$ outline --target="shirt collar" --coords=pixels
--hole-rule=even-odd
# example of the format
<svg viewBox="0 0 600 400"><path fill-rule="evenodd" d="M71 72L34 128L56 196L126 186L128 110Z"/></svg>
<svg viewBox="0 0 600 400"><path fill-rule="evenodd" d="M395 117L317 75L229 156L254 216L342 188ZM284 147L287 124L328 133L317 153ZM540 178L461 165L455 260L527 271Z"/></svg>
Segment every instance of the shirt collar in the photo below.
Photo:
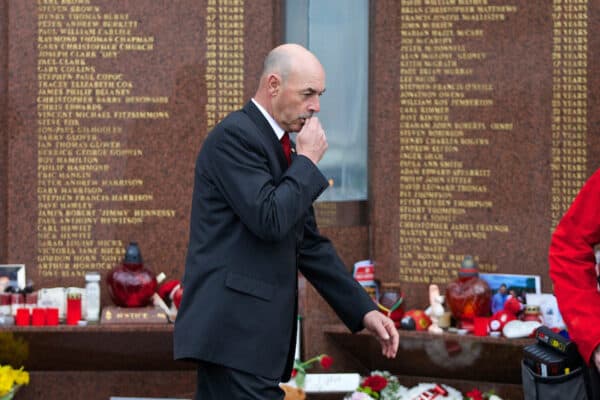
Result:
<svg viewBox="0 0 600 400"><path fill-rule="evenodd" d="M284 133L284 131L279 125L265 109L256 101L252 98L252 101L266 119L272 128L276 135L279 141L283 137Z"/></svg>

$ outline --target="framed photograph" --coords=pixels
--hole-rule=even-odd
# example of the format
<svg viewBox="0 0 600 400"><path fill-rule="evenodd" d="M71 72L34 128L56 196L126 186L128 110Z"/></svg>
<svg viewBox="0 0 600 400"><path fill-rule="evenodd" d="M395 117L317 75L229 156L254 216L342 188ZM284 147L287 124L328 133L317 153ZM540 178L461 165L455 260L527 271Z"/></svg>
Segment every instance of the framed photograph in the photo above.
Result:
<svg viewBox="0 0 600 400"><path fill-rule="evenodd" d="M25 265L23 264L0 264L0 292L4 292L5 288L9 286L16 286L20 289L24 289L26 284Z"/></svg>
<svg viewBox="0 0 600 400"><path fill-rule="evenodd" d="M486 273L480 273L479 277L487 282L491 289L493 294L496 293L500 286L504 284L509 292L514 291L516 295L525 299L526 292L527 293L541 294L541 280L539 275L504 274Z"/></svg>

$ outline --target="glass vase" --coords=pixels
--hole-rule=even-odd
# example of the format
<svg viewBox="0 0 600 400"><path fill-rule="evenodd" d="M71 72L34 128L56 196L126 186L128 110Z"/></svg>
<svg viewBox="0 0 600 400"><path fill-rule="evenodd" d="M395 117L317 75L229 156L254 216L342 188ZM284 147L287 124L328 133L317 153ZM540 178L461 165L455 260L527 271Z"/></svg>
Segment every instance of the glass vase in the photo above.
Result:
<svg viewBox="0 0 600 400"><path fill-rule="evenodd" d="M4 395L0 396L0 400L12 400L17 390L17 387L13 387L9 392Z"/></svg>

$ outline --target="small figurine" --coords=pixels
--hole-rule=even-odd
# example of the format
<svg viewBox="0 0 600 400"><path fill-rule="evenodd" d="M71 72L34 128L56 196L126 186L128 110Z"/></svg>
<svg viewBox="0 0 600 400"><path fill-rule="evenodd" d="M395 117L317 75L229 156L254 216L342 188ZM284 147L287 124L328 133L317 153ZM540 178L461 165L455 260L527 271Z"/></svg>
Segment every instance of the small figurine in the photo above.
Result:
<svg viewBox="0 0 600 400"><path fill-rule="evenodd" d="M284 400L305 400L306 398L306 393L300 388L299 388L284 384L280 385L281 389L285 392L285 395Z"/></svg>
<svg viewBox="0 0 600 400"><path fill-rule="evenodd" d="M489 331L491 336L500 336L502 333L504 327L508 322L516 320L516 315L506 310L500 310L493 314L489 321Z"/></svg>
<svg viewBox="0 0 600 400"><path fill-rule="evenodd" d="M438 334L443 333L443 329L439 325L440 318L444 315L445 311L443 306L444 300L444 296L440 295L440 291L438 285L432 284L429 287L429 294L430 306L425 310L425 314L430 317L431 321L431 325L428 327L428 331L432 333Z"/></svg>
<svg viewBox="0 0 600 400"><path fill-rule="evenodd" d="M509 294L505 302L503 309L494 313L491 318L489 324L489 331L492 336L500 336L504 331L504 327L510 322L519 320L519 315L523 308L523 304L519 301L517 296L513 294Z"/></svg>
<svg viewBox="0 0 600 400"><path fill-rule="evenodd" d="M412 309L405 312L403 317L401 321L400 327L405 330L426 331L431 324L431 319L427 316L423 310Z"/></svg>

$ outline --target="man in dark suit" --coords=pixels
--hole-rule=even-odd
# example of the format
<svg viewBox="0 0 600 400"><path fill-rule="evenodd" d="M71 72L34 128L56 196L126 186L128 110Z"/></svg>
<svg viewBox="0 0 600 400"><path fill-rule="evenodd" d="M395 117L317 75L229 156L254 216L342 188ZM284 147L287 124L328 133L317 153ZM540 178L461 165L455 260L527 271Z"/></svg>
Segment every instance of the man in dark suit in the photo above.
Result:
<svg viewBox="0 0 600 400"><path fill-rule="evenodd" d="M230 114L214 128L205 141L196 162L189 245L183 282L184 294L175 324L174 353L176 359L190 359L198 362L198 400L284 399L278 383L290 379L294 356L297 303L297 271L301 271L353 332L366 328L379 339L384 356L394 357L398 347L398 333L390 319L381 314L363 288L351 277L328 239L320 235L315 222L312 203L329 184L316 165L327 149L325 133L315 113L320 111L319 97L325 90L325 72L316 57L302 46L287 44L273 49L266 58L256 95L243 109ZM289 152L288 132L298 132L295 154Z"/></svg>

